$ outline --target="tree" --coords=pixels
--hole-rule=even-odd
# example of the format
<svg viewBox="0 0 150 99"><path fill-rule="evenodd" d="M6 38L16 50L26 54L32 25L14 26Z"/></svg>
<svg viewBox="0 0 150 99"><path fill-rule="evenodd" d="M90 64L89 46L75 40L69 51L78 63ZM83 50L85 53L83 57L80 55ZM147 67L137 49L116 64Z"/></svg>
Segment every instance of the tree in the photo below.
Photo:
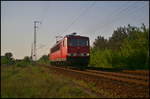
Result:
<svg viewBox="0 0 150 99"><path fill-rule="evenodd" d="M3 64L10 64L8 65L14 64L15 61L14 60L12 56L14 55L10 52L7 52L7 54L6 52L4 56L1 56L2 65Z"/></svg>
<svg viewBox="0 0 150 99"><path fill-rule="evenodd" d="M108 47L109 48L113 50L119 50L124 39L127 38L128 34L127 28L125 26L123 27L116 28L118 29L116 31L115 29L112 35L113 36L109 38Z"/></svg>
<svg viewBox="0 0 150 99"><path fill-rule="evenodd" d="M12 54L11 52L7 52L9 53L5 53L5 57L8 57L6 58L11 59L13 55Z"/></svg>
<svg viewBox="0 0 150 99"><path fill-rule="evenodd" d="M102 50L106 48L107 48L107 39L103 38L105 37L99 36L98 35L97 40L96 38L93 44L94 45L93 48L96 49Z"/></svg>
<svg viewBox="0 0 150 99"><path fill-rule="evenodd" d="M132 26L128 26L128 30L130 30L128 37L129 38L126 38L122 44L121 52L123 57L125 57L126 62L126 66L127 65L133 68L148 68L149 64L149 38L148 39L149 33L149 29L145 27L144 23L140 28L136 27L133 28ZM136 67L137 66L139 67Z"/></svg>
<svg viewBox="0 0 150 99"><path fill-rule="evenodd" d="M25 56L23 60L26 62L30 62L30 57L29 56Z"/></svg>
<svg viewBox="0 0 150 99"><path fill-rule="evenodd" d="M114 31L112 35L109 39L109 40L104 39L104 37L100 36L98 36L95 40L93 44L94 45L92 49L91 50L91 58L90 63L93 65L101 66L101 67L106 65L106 66L110 64L114 67L116 68L120 68L137 69L148 69L149 67L149 28L146 28L146 27L143 23L141 27L138 27L132 26L129 24L128 26L120 27L115 30Z"/></svg>

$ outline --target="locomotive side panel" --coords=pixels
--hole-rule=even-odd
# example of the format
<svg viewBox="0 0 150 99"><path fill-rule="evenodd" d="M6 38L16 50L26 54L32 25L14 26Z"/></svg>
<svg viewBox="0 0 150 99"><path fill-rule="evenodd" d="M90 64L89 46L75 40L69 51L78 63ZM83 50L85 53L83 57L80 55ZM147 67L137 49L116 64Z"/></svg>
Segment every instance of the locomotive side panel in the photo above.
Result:
<svg viewBox="0 0 150 99"><path fill-rule="evenodd" d="M67 57L67 38L64 38L62 41L61 51L61 55L62 61L66 61Z"/></svg>
<svg viewBox="0 0 150 99"><path fill-rule="evenodd" d="M61 55L61 49L60 51L61 47L61 44L60 43L56 45L52 48L51 47L50 56L50 60L53 61L60 61Z"/></svg>

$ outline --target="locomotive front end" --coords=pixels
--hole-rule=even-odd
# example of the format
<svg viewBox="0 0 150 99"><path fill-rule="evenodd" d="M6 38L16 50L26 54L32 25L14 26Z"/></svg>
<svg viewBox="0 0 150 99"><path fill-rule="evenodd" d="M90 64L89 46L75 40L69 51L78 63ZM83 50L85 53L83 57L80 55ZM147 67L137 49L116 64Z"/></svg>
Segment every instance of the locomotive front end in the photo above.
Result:
<svg viewBox="0 0 150 99"><path fill-rule="evenodd" d="M89 43L89 39L88 37L78 36L70 36L69 38L68 36L67 43L68 46L67 50L68 54L67 52L67 62L70 64L76 65L79 64L77 65L87 66L89 62L90 56L90 50Z"/></svg>

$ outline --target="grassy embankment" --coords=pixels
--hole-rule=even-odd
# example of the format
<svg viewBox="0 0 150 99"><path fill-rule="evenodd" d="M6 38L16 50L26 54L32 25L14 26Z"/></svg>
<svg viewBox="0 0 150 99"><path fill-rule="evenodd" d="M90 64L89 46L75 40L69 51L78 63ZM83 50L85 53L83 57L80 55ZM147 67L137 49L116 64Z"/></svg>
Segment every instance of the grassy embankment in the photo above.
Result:
<svg viewBox="0 0 150 99"><path fill-rule="evenodd" d="M93 94L91 94L87 93L84 89L77 86L73 80L67 78L52 74L51 71L46 68L37 66L28 66L24 67L10 66L1 66L1 97L4 98L10 98L8 97L15 98L37 98L35 97L42 98L75 98L94 97L98 97Z"/></svg>

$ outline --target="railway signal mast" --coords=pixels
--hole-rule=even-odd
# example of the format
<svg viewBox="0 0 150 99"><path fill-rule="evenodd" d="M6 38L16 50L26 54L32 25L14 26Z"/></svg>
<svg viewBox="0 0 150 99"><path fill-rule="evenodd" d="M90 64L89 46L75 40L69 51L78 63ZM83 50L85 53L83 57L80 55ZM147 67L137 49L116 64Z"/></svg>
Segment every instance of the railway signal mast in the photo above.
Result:
<svg viewBox="0 0 150 99"><path fill-rule="evenodd" d="M32 57L35 62L37 59L36 55L37 57L36 53L37 55L36 50L36 29L38 28L37 24L40 23L41 25L41 22L39 21L34 21L34 43L33 56Z"/></svg>

